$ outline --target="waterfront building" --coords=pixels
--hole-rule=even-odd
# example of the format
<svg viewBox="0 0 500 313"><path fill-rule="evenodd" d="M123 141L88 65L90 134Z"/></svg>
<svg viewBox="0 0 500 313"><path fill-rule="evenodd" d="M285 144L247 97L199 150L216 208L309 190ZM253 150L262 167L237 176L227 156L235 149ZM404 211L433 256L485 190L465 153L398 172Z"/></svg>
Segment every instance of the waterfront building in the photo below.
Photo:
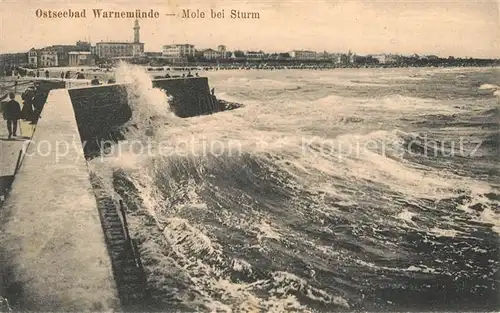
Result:
<svg viewBox="0 0 500 313"><path fill-rule="evenodd" d="M352 63L351 61L355 61L351 59L353 58L352 54L340 53L331 53L330 55L329 53L329 58L334 64L345 65Z"/></svg>
<svg viewBox="0 0 500 313"><path fill-rule="evenodd" d="M103 41L96 43L95 53L98 57L107 59L119 57L133 57L140 56L144 54L144 43L140 43L140 37L139 33L140 29L138 20L135 20L134 29L134 41L132 42L118 41L120 42L110 41Z"/></svg>
<svg viewBox="0 0 500 313"><path fill-rule="evenodd" d="M372 58L378 61L379 64L386 64L387 59L387 55L385 54L374 54L376 55L371 55Z"/></svg>
<svg viewBox="0 0 500 313"><path fill-rule="evenodd" d="M41 67L55 67L59 66L58 51L54 49L50 48L44 48L39 51L39 61L38 66Z"/></svg>
<svg viewBox="0 0 500 313"><path fill-rule="evenodd" d="M68 66L69 62L69 57L68 52L76 49L76 45L54 45L47 47L40 50L51 50L56 52L57 56L57 64L59 64L55 66Z"/></svg>
<svg viewBox="0 0 500 313"><path fill-rule="evenodd" d="M342 62L342 58L343 54L341 53L327 53L326 58L328 60L335 64L341 64Z"/></svg>
<svg viewBox="0 0 500 313"><path fill-rule="evenodd" d="M123 57L134 56L140 53L140 47L135 46L133 43L127 42L114 42L108 41L106 42L100 42L96 43L96 54L99 58L110 59L116 57Z"/></svg>
<svg viewBox="0 0 500 313"><path fill-rule="evenodd" d="M245 57L247 61L256 61L263 60L265 56L265 53L262 51L246 51L245 53Z"/></svg>
<svg viewBox="0 0 500 313"><path fill-rule="evenodd" d="M94 65L93 59L90 51L72 51L70 52L69 53L69 66L89 66Z"/></svg>
<svg viewBox="0 0 500 313"><path fill-rule="evenodd" d="M211 49L207 49L202 51L202 54L205 59L210 60L218 59L220 57L220 53L218 51Z"/></svg>
<svg viewBox="0 0 500 313"><path fill-rule="evenodd" d="M31 48L28 52L28 65L32 67L37 67L38 65L38 52L35 48Z"/></svg>
<svg viewBox="0 0 500 313"><path fill-rule="evenodd" d="M374 54L376 55L371 55L372 58L378 60L378 63L381 64L385 64L396 63L398 60L398 55L390 54Z"/></svg>
<svg viewBox="0 0 500 313"><path fill-rule="evenodd" d="M348 58L348 63L352 64L356 63L357 57L358 56L349 49L347 56Z"/></svg>
<svg viewBox="0 0 500 313"><path fill-rule="evenodd" d="M164 45L162 48L162 55L168 60L172 62L186 62L188 57L194 57L195 55L195 46L190 44L174 44L170 45Z"/></svg>
<svg viewBox="0 0 500 313"><path fill-rule="evenodd" d="M91 51L91 45L90 43L85 41L82 41L78 40L76 44L74 52L75 51Z"/></svg>
<svg viewBox="0 0 500 313"><path fill-rule="evenodd" d="M319 61L324 61L329 60L329 53L326 51L322 52L320 52L316 53L316 60Z"/></svg>
<svg viewBox="0 0 500 313"><path fill-rule="evenodd" d="M317 54L315 51L299 50L293 50L289 52L291 58L295 60L300 60L304 61L311 60L316 60Z"/></svg>
<svg viewBox="0 0 500 313"><path fill-rule="evenodd" d="M339 53L336 58L335 61L336 64L342 64L344 65L349 63L349 60L347 54L343 53Z"/></svg>
<svg viewBox="0 0 500 313"><path fill-rule="evenodd" d="M227 47L224 45L219 45L217 48L217 50L220 56L220 58L225 59L227 58Z"/></svg>
<svg viewBox="0 0 500 313"><path fill-rule="evenodd" d="M397 63L399 61L400 57L399 55L395 54L388 54L387 56L386 54L385 63L388 64L393 63Z"/></svg>

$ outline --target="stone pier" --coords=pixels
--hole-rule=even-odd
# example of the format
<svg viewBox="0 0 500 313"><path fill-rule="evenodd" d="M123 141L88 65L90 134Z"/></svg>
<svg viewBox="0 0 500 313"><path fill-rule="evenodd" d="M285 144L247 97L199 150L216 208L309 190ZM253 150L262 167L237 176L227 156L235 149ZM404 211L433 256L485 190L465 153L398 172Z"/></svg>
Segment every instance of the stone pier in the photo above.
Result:
<svg viewBox="0 0 500 313"><path fill-rule="evenodd" d="M34 135L24 157L22 165L14 180L10 193L0 213L0 275L0 291L13 307L28 311L119 311L120 303L117 294L110 261L89 176L72 104L67 89L51 90Z"/></svg>

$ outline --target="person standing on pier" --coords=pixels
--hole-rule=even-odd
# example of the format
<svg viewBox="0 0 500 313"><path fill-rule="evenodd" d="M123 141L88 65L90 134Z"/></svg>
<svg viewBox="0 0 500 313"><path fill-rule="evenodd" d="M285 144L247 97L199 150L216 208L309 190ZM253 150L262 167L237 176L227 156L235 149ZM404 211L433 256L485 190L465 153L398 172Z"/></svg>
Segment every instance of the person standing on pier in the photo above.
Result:
<svg viewBox="0 0 500 313"><path fill-rule="evenodd" d="M8 138L11 139L13 135L14 137L17 136L17 125L21 115L21 110L20 105L15 99L15 93L11 92L9 94L10 101L4 103L3 114L4 119L7 121L8 134Z"/></svg>
<svg viewBox="0 0 500 313"><path fill-rule="evenodd" d="M35 91L34 86L30 86L22 95L21 97L23 101L23 105L21 113L21 118L27 121L28 121L32 122L34 113L33 108L33 98L35 94Z"/></svg>
<svg viewBox="0 0 500 313"><path fill-rule="evenodd" d="M29 124L37 124L38 119L39 119L45 103L46 99L45 95L41 92L39 84L34 87L36 88L34 97L33 98L32 102L34 109L33 119L31 123Z"/></svg>
<svg viewBox="0 0 500 313"><path fill-rule="evenodd" d="M96 77L98 76L94 76L94 79L91 80L91 85L100 85L100 82L98 78Z"/></svg>

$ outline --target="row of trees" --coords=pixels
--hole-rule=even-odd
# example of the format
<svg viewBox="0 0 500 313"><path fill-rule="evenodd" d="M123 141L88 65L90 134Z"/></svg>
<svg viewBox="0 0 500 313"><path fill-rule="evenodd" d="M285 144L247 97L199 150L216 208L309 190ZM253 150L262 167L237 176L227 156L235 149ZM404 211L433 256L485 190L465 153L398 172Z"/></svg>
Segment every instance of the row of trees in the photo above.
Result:
<svg viewBox="0 0 500 313"><path fill-rule="evenodd" d="M175 63L158 55L147 55L127 60L134 64L157 66L164 66L186 64L234 64L244 64L248 63L257 64L280 65L298 65L302 64L321 65L332 67L358 67L362 66L375 67L424 67L433 66L437 67L442 66L493 66L500 65L500 60L494 59L458 58L451 56L447 58L431 57L430 58L420 57L416 55L408 57L402 56L394 56L385 63L381 63L377 58L370 56L357 56L351 61L347 55L340 55L343 57L337 58L323 59L319 58L315 60L296 60L291 58L289 53L276 53L266 54L260 59L258 58L248 59L243 51L237 50L233 52L226 52L226 56L233 56L229 58L207 59L198 51L195 56L189 56L180 62L178 59ZM113 60L99 59L96 55L96 65L104 66L114 64Z"/></svg>
<svg viewBox="0 0 500 313"><path fill-rule="evenodd" d="M448 67L454 67L463 66L470 67L493 66L500 66L500 60L496 59L487 59L465 58L456 58L451 56L447 58L437 58L431 59L421 58L403 57L397 60L395 63L386 65L384 66L407 67L405 66L420 67L437 67L441 66Z"/></svg>
<svg viewBox="0 0 500 313"><path fill-rule="evenodd" d="M334 67L450 67L465 66L470 67L493 66L500 66L500 60L492 59L417 59L401 59L395 62L382 64L376 59L367 59L359 60L353 63L337 63L331 60L293 60L289 59L261 60L256 60L250 61L243 59L210 60L189 58L184 62L180 62L173 63L161 58L140 58L131 60L132 63L154 66L164 66L186 64L219 64L254 64L259 65L267 64L268 66L305 65L312 65Z"/></svg>

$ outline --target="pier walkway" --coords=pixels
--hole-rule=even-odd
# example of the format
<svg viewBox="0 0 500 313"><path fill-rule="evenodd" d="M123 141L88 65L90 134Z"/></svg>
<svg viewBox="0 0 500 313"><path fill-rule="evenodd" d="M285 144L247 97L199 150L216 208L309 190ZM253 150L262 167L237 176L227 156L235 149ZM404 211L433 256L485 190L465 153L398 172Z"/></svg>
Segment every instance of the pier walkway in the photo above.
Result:
<svg viewBox="0 0 500 313"><path fill-rule="evenodd" d="M13 182L11 190L0 211L0 294L7 299L14 310L33 311L120 311L120 303L97 207L87 168L70 98L66 89L58 89L51 91L31 141ZM19 151L24 143L23 140L8 141L2 140L1 156L3 173L13 173ZM59 154L54 153L58 147L62 149ZM23 136L26 128L23 124ZM2 135L6 132L2 127Z"/></svg>

